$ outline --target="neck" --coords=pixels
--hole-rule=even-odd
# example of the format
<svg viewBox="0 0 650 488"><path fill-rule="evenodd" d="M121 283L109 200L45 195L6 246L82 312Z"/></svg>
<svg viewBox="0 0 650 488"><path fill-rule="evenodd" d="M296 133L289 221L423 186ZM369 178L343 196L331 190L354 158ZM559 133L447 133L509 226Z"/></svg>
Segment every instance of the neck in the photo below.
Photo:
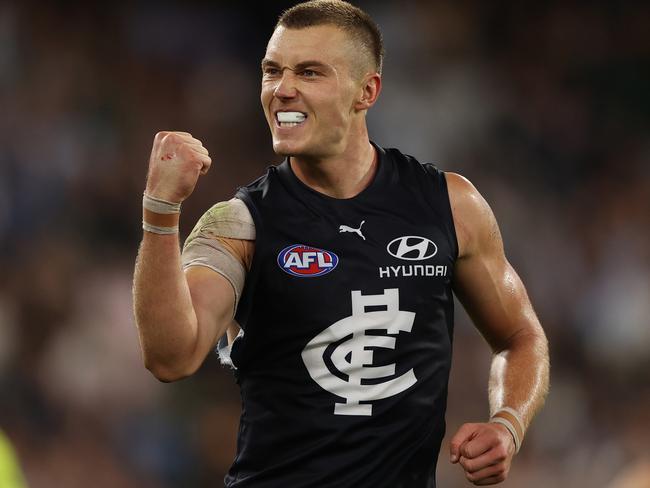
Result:
<svg viewBox="0 0 650 488"><path fill-rule="evenodd" d="M377 155L375 149L370 142L366 132L365 137L354 138L355 142L348 145L342 153L325 158L311 159L303 157L290 157L289 161L294 174L306 185L319 192L334 198L345 199L354 197L366 188L372 180L377 170Z"/></svg>

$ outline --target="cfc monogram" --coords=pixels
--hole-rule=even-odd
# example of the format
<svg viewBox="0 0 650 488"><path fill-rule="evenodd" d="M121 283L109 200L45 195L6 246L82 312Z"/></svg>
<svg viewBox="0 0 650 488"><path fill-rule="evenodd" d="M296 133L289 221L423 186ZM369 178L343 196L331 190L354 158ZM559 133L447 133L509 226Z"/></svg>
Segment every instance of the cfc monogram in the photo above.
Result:
<svg viewBox="0 0 650 488"><path fill-rule="evenodd" d="M302 359L312 379L324 389L338 396L346 399L346 403L334 403L334 415L372 415L372 404L364 403L393 396L413 386L417 380L412 369L395 378L395 364L373 366L373 350L367 348L376 347L395 349L397 335L401 332L411 332L416 313L399 310L399 289L385 289L383 294L373 295L362 295L360 291L351 291L352 315L336 322L313 338L302 351ZM352 337L341 343L331 351L330 359L334 366L347 380L331 373L325 361L325 354L329 345L340 341L348 336ZM386 330L389 335L366 335L366 330ZM362 379L385 380L371 384L362 384ZM386 309L366 311L367 307Z"/></svg>

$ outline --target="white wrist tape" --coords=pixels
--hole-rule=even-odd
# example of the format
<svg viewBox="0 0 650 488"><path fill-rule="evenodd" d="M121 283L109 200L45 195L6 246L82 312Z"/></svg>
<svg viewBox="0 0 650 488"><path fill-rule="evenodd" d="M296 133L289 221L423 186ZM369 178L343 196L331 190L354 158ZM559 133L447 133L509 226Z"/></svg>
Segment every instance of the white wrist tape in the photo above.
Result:
<svg viewBox="0 0 650 488"><path fill-rule="evenodd" d="M143 208L154 213L164 215L172 215L180 213L181 203L175 203L152 197L144 193L143 196ZM144 230L153 233L166 235L179 233L179 229L178 225L172 227L155 225L146 222L143 217L142 226Z"/></svg>
<svg viewBox="0 0 650 488"><path fill-rule="evenodd" d="M175 203L152 197L144 193L143 196L143 208L159 214L173 214L180 213L181 207L181 203Z"/></svg>
<svg viewBox="0 0 650 488"><path fill-rule="evenodd" d="M522 432L524 432L524 424L519 413L520 412L518 412L512 408L506 406L499 409L495 414L500 412L504 412L508 413L514 417L517 421Z"/></svg>
<svg viewBox="0 0 650 488"><path fill-rule="evenodd" d="M153 233L165 235L175 234L179 232L179 226L169 227L157 226L150 224L143 220L142 223L143 230Z"/></svg>
<svg viewBox="0 0 650 488"><path fill-rule="evenodd" d="M499 423L505 426L511 434L514 440L515 448L515 454L519 452L523 439L519 435L518 431L525 432L524 426L519 414L517 411L509 407L502 407L493 415L489 422L495 423ZM495 416L500 412L505 412L512 416L518 424L519 430L518 430L509 419L499 416Z"/></svg>
<svg viewBox="0 0 650 488"><path fill-rule="evenodd" d="M518 453L521 446L521 441L517 432L515 428L510 421L504 418L500 417L495 417L489 420L492 423L499 423L503 425L508 429L512 436L514 440L515 448L515 454Z"/></svg>

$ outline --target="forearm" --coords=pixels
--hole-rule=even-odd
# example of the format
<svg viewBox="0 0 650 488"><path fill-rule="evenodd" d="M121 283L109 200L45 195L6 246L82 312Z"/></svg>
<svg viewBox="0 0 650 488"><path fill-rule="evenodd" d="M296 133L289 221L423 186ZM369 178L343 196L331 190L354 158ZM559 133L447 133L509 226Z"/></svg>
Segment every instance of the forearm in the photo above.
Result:
<svg viewBox="0 0 650 488"><path fill-rule="evenodd" d="M181 265L180 248L177 234L161 235L144 232L135 268L133 293L134 303L134 311L145 365L158 379L174 379L184 376L188 360L192 357L197 341L197 322L188 285Z"/></svg>
<svg viewBox="0 0 650 488"><path fill-rule="evenodd" d="M489 381L489 403L491 416L500 409L504 407L509 407L517 411L523 423L524 432L528 428L533 418L543 405L549 388L549 360L547 339L543 333L522 331L510 340L507 347L494 355L492 362Z"/></svg>

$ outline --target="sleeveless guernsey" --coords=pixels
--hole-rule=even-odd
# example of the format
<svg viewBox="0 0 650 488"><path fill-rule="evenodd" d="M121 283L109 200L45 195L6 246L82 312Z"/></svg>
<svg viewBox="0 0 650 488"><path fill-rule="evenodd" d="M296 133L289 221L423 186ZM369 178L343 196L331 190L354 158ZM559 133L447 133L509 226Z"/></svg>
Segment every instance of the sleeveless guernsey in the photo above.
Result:
<svg viewBox="0 0 650 488"><path fill-rule="evenodd" d="M242 407L236 457L225 479L226 487L357 488L435 487L435 469L443 433L452 346L453 319L452 274L458 250L444 173L394 149L376 147L379 165L371 185L351 199L335 199L314 191L296 178L288 161L269 168L267 174L237 192L251 212L256 228L255 254L235 317L242 330L229 351L241 391Z"/></svg>

